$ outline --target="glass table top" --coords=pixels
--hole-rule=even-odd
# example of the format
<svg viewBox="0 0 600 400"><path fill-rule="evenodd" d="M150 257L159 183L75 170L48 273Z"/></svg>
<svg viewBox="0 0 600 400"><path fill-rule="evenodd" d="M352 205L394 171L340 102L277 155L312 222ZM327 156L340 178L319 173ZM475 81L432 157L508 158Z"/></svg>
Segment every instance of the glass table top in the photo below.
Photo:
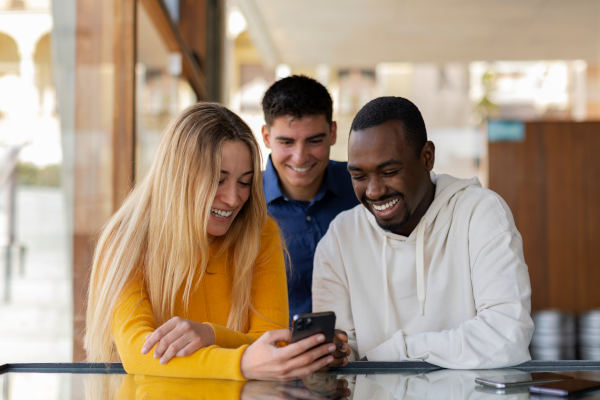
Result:
<svg viewBox="0 0 600 400"><path fill-rule="evenodd" d="M538 399L545 398L560 399L560 397L530 397L527 386L505 391L483 387L475 383L475 378L505 375L521 371L533 372L552 371L579 378L600 381L600 362L590 361L572 361L540 362L532 361L513 368L490 370L446 370L426 363L414 362L383 363L379 362L355 362L346 367L313 375L302 380L283 382L250 381L246 382L215 380L166 378L124 374L121 364L96 364L76 363L46 364L5 364L0 367L1 399L11 400L30 399L83 399L88 400L103 399L345 399ZM600 390L581 395L577 398L600 399Z"/></svg>

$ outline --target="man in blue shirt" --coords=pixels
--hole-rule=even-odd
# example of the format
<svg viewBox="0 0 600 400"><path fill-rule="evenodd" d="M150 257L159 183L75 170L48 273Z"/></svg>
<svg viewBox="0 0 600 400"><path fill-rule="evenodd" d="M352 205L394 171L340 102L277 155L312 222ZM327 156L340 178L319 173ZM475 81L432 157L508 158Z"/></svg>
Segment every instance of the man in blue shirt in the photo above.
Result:
<svg viewBox="0 0 600 400"><path fill-rule="evenodd" d="M351 208L358 204L346 167L346 162L330 161L330 148L336 141L336 122L332 120L332 100L326 88L314 79L304 76L293 75L275 82L265 93L262 104L266 124L262 128L264 143L271 151L263 178L264 190L269 214L276 219L281 230L290 256L291 266L288 270L288 292L291 318L294 314L312 312L311 288L314 252L319 241L326 232L332 219L340 212Z"/></svg>

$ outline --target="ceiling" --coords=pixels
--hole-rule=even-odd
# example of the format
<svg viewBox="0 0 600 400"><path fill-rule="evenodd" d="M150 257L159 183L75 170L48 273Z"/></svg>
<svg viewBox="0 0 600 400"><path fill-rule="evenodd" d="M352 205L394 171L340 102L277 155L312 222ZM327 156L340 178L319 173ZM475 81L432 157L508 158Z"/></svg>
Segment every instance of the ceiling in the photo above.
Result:
<svg viewBox="0 0 600 400"><path fill-rule="evenodd" d="M315 0L238 0L233 2L246 17L249 32L266 64L287 63L294 66L308 66L324 63L332 66L367 67L382 62L468 62L472 61L580 59L595 63L600 62L600 0Z"/></svg>

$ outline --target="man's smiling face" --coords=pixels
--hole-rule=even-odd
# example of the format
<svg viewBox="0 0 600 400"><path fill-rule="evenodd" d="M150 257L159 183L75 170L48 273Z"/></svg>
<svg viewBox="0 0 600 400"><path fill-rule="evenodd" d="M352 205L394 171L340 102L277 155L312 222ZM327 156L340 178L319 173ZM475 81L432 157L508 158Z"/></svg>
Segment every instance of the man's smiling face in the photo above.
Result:
<svg viewBox="0 0 600 400"><path fill-rule="evenodd" d="M407 236L411 233L433 200L434 188L429 175L434 163L434 144L428 141L419 152L407 140L404 124L397 120L390 120L379 125L351 132L349 143L349 157L348 166L356 196L369 211L374 215L377 222L383 229Z"/></svg>
<svg viewBox="0 0 600 400"><path fill-rule="evenodd" d="M284 193L292 199L310 201L316 194L320 186L329 161L330 148L336 141L336 126L334 121L330 126L324 115L308 115L298 118L288 115L275 118L271 127L264 126L262 132L265 145L270 148L272 161L281 182Z"/></svg>

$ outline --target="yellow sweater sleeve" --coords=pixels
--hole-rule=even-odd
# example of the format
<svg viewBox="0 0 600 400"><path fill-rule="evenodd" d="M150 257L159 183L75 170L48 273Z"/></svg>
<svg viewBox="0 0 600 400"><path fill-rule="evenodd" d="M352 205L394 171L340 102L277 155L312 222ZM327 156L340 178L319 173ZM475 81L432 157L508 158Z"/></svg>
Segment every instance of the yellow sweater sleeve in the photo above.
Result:
<svg viewBox="0 0 600 400"><path fill-rule="evenodd" d="M211 324L215 332L215 345L203 348L186 357L175 357L163 366L151 351L144 355L140 353L146 337L158 327L146 292L141 282L137 280L128 285L119 297L113 314L112 327L113 338L125 370L131 374L137 374L187 378L206 378L244 380L240 367L242 355L247 346L266 331L272 329L280 329L287 326L288 311L286 278L279 232L275 223L270 219L263 231L260 252L255 265L251 295L251 303L254 310L250 312L248 333L242 333L215 324Z"/></svg>
<svg viewBox="0 0 600 400"><path fill-rule="evenodd" d="M124 290L114 311L112 330L114 340L123 365L126 371L131 374L137 374L187 378L206 378L244 380L240 367L241 358L246 346L242 346L234 349L222 348L215 345L203 348L186 357L175 357L166 364L160 364L158 359L153 358L153 350L143 355L141 349L147 336L157 328L149 301L141 282L135 281Z"/></svg>
<svg viewBox="0 0 600 400"><path fill-rule="evenodd" d="M253 282L251 292L251 303L252 307L250 311L248 332L244 333L226 328L220 325L209 323L215 333L215 343L221 347L232 348L251 343L268 330L280 329L288 327L288 305L287 284L283 254L283 249L279 229L273 219L269 218L261 236L261 247L254 268Z"/></svg>

